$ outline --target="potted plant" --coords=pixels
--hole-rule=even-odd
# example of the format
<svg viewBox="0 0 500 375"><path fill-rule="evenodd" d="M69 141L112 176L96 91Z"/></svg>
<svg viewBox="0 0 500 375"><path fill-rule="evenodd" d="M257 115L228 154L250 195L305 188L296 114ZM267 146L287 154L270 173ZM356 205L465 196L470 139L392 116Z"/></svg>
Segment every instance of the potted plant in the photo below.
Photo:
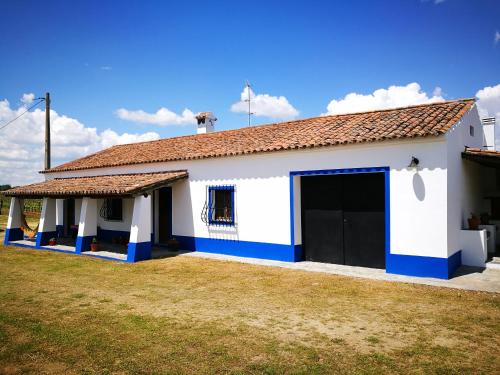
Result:
<svg viewBox="0 0 500 375"><path fill-rule="evenodd" d="M477 216L473 213L471 213L471 217L468 220L469 229L472 230L478 230L478 228L481 223L481 222L478 216Z"/></svg>
<svg viewBox="0 0 500 375"><path fill-rule="evenodd" d="M169 239L167 242L168 249L172 251L177 251L179 249L179 245L180 245L178 240L177 239L173 237L174 238Z"/></svg>
<svg viewBox="0 0 500 375"><path fill-rule="evenodd" d="M94 252L98 251L99 247L99 245L96 237L95 236L92 240L91 245L91 251Z"/></svg>
<svg viewBox="0 0 500 375"><path fill-rule="evenodd" d="M48 242L48 245L51 246L55 246L56 244L56 238L50 238Z"/></svg>

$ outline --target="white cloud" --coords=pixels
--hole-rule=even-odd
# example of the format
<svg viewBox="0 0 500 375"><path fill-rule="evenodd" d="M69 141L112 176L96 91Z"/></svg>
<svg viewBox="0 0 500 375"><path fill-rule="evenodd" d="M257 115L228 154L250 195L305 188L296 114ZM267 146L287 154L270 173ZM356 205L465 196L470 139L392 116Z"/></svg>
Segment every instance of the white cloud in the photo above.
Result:
<svg viewBox="0 0 500 375"><path fill-rule="evenodd" d="M327 112L323 115L349 113L398 107L444 101L441 88L437 86L434 90L432 96L421 90L421 86L418 83L414 82L404 86L397 86L393 85L386 89L376 89L373 93L364 95L353 92L346 95L343 99L331 100L327 107Z"/></svg>
<svg viewBox="0 0 500 375"><path fill-rule="evenodd" d="M162 106L159 110L154 113L149 113L142 110L128 110L124 108L121 108L115 111L116 116L124 120L142 123L153 124L162 126L196 124L195 114L190 109L184 109L180 115Z"/></svg>
<svg viewBox="0 0 500 375"><path fill-rule="evenodd" d="M43 168L45 111L38 108L27 113L0 131L0 184L5 183L15 185L23 184L42 180L43 176L37 173ZM62 115L51 109L51 123L52 165L56 165L73 159L78 158L116 144L128 143L159 139L159 135L155 131L142 134L119 134L109 128L99 134L96 128L87 127L76 119ZM26 110L25 106L13 109L7 100L0 100L0 124L4 124L19 115ZM25 94L21 101L26 104L35 97L31 94Z"/></svg>
<svg viewBox="0 0 500 375"><path fill-rule="evenodd" d="M495 86L484 87L475 94L478 99L477 103L479 114L480 112L481 117L496 117L498 122L500 119L500 83Z"/></svg>
<svg viewBox="0 0 500 375"><path fill-rule="evenodd" d="M494 43L497 44L499 41L500 43L500 32L497 30L495 33L494 39Z"/></svg>
<svg viewBox="0 0 500 375"><path fill-rule="evenodd" d="M286 97L282 96L273 96L266 94L256 94L250 88L251 108L251 112L256 116L268 117L275 119L287 119L297 117L300 112L289 103ZM246 86L241 94L239 102L235 103L231 106L231 111L238 113L248 113L248 102L246 101L248 98L248 89Z"/></svg>
<svg viewBox="0 0 500 375"><path fill-rule="evenodd" d="M112 70L112 67L110 66L101 66L100 69L103 70L107 71Z"/></svg>
<svg viewBox="0 0 500 375"><path fill-rule="evenodd" d="M21 97L21 102L26 105L28 105L32 103L35 97L36 96L32 93L26 94L27 93L23 94L22 99Z"/></svg>

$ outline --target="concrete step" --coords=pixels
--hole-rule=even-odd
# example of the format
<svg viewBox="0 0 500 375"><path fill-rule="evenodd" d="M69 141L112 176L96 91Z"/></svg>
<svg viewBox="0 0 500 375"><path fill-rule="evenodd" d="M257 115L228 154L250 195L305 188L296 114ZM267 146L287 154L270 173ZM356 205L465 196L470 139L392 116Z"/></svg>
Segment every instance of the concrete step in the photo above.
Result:
<svg viewBox="0 0 500 375"><path fill-rule="evenodd" d="M486 263L486 268L491 269L500 269L500 257L492 257L494 258L490 261Z"/></svg>

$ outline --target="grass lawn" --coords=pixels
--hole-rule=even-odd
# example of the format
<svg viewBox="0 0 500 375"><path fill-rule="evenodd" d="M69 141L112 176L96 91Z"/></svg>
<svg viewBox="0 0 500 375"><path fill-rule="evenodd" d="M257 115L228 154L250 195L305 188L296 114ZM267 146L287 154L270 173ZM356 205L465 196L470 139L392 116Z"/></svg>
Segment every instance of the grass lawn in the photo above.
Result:
<svg viewBox="0 0 500 375"><path fill-rule="evenodd" d="M491 374L500 372L500 295L376 281L184 257L127 264L51 252L0 246L0 373L32 372L37 373L412 373L428 374L477 373Z"/></svg>

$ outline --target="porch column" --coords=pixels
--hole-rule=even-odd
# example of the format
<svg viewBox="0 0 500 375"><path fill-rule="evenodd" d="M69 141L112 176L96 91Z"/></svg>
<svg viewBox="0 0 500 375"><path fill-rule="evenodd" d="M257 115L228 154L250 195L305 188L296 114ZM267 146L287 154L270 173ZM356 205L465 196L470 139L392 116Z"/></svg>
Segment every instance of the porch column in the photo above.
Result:
<svg viewBox="0 0 500 375"><path fill-rule="evenodd" d="M56 237L56 203L55 199L47 198L43 198L42 211L40 218L40 222L36 240L36 246L39 247L43 246L48 245L50 239Z"/></svg>
<svg viewBox="0 0 500 375"><path fill-rule="evenodd" d="M20 228L22 224L21 213L23 205L22 199L14 197L12 197L11 200L7 225L4 240L4 244L7 245L11 241L23 240L23 233Z"/></svg>
<svg viewBox="0 0 500 375"><path fill-rule="evenodd" d="M82 199L82 202L78 230L78 235L76 241L76 247L75 252L79 254L85 251L89 251L91 242L94 237L97 237L97 200L86 197Z"/></svg>
<svg viewBox="0 0 500 375"><path fill-rule="evenodd" d="M152 227L151 222L151 197L149 194L147 197L141 196L136 197L135 196L131 229L127 255L127 262L133 262L142 260L151 259L151 231Z"/></svg>
<svg viewBox="0 0 500 375"><path fill-rule="evenodd" d="M57 199L56 202L56 227L57 237L63 237L64 231L64 199Z"/></svg>

